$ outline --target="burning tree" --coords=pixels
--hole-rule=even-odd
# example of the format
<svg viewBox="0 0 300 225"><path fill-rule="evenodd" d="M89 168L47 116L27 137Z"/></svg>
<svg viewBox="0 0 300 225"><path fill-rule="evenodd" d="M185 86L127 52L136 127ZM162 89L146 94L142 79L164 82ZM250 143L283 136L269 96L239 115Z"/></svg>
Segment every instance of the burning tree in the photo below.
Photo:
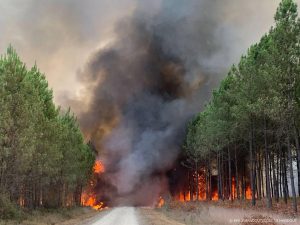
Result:
<svg viewBox="0 0 300 225"><path fill-rule="evenodd" d="M205 165L204 159L206 158L207 154L207 149L202 148L200 147L202 139L197 131L197 124L200 124L202 118L199 116L190 123L188 127L188 131L184 146L184 150L185 160L182 161L182 165L186 167L190 172L188 175L189 179L189 183L191 179L196 185L196 200L203 199L204 190L206 190L205 197L211 199L211 190L211 183L209 183L207 178L211 176L211 170L210 165ZM190 189L189 193L190 199L193 200L193 196Z"/></svg>
<svg viewBox="0 0 300 225"><path fill-rule="evenodd" d="M96 160L94 165L93 168L93 175L88 184L82 191L81 196L81 205L86 206L92 207L92 208L97 210L101 210L105 208L107 204L107 202L103 202L105 199L103 197L101 190L98 190L99 183L102 187L103 190L105 186L103 185L104 183L102 177L102 176L105 171L105 167L103 163L103 162L98 159L99 160Z"/></svg>

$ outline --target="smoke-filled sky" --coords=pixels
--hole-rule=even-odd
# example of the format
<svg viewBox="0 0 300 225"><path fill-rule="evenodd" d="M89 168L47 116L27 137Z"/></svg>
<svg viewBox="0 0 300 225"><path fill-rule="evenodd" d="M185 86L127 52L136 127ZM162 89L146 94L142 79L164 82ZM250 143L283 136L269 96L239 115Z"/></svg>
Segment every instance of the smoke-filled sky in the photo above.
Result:
<svg viewBox="0 0 300 225"><path fill-rule="evenodd" d="M124 0L120 1L104 0L51 0L2 0L0 7L0 48L4 51L9 42L15 47L24 61L31 65L36 61L41 70L45 73L54 92L56 102L65 107L70 105L78 116L81 127L86 136L92 140L100 152L107 167L109 181L115 186L122 201L129 195L129 203L150 204L166 189L166 183L163 175L172 165L178 154L183 136L186 122L192 115L200 110L209 98L211 91L225 74L231 64L237 61L250 45L258 40L273 25L273 16L280 0L151 0Z"/></svg>
<svg viewBox="0 0 300 225"><path fill-rule="evenodd" d="M51 86L54 90L56 102L61 103L60 96L66 93L72 96L80 94L80 83L76 78L76 72L84 66L92 53L114 40L115 36L115 25L121 20L133 14L139 4L145 4L146 12L150 14L160 10L162 0L141 1L137 0L55 0L1 0L0 5L0 50L2 54L11 42L25 62L30 66L36 61L43 72L45 72ZM223 16L218 25L220 29L229 29L229 36L223 37L227 41L226 45L230 50L231 56L226 64L232 63L252 42L257 40L272 24L274 11L280 0L213 0L220 8L215 12L210 12L212 17ZM179 12L182 6L182 13L186 13L184 7L202 0L192 1L187 0L179 1L170 1L174 8L165 13ZM224 12L220 15L219 9Z"/></svg>

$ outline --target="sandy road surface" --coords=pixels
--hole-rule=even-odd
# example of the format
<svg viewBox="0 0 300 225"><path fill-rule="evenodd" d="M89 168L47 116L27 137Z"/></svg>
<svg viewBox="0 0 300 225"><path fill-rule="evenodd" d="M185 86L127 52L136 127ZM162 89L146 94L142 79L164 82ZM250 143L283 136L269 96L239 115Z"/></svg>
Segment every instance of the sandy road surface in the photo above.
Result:
<svg viewBox="0 0 300 225"><path fill-rule="evenodd" d="M135 208L131 207L120 207L114 209L106 215L95 222L94 222L89 225L139 225L137 217Z"/></svg>
<svg viewBox="0 0 300 225"><path fill-rule="evenodd" d="M141 209L143 208L125 207L118 207L104 215L100 215L95 217L92 221L79 224L81 225L184 225L181 223L179 223L167 217L161 213L157 212L153 209L147 208Z"/></svg>

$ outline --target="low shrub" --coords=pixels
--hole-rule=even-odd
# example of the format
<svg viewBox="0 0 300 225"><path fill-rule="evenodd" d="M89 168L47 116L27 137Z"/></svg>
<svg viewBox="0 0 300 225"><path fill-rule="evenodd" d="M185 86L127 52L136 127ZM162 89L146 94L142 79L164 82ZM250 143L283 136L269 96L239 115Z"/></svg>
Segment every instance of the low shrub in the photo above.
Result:
<svg viewBox="0 0 300 225"><path fill-rule="evenodd" d="M21 219L23 215L22 211L16 204L11 201L7 195L3 194L1 195L0 193L0 219Z"/></svg>

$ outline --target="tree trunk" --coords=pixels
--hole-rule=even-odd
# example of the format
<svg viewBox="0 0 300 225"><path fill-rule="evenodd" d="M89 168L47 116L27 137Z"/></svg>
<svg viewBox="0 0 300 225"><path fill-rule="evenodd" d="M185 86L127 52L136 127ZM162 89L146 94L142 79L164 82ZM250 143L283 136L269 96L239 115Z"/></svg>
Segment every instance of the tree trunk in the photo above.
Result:
<svg viewBox="0 0 300 225"><path fill-rule="evenodd" d="M255 194L254 195L256 199L257 193L257 160L255 152L254 154L254 183L255 181L254 185L254 189L255 193L254 191Z"/></svg>
<svg viewBox="0 0 300 225"><path fill-rule="evenodd" d="M298 196L300 196L300 147L299 142L298 131L296 127L295 122L294 123L293 129L294 133L294 136L296 148L297 154L297 166L298 182Z"/></svg>
<svg viewBox="0 0 300 225"><path fill-rule="evenodd" d="M293 167L293 163L291 151L290 142L289 138L290 138L288 134L287 140L288 156L289 165L290 169L290 176L292 192L293 200L293 206L294 212L297 212L297 202L295 188L294 182Z"/></svg>
<svg viewBox="0 0 300 225"><path fill-rule="evenodd" d="M279 144L276 151L276 169L277 185L277 196L275 196L276 203L277 202L279 202L280 192L280 166L279 167L280 163L280 159L279 148Z"/></svg>
<svg viewBox="0 0 300 225"><path fill-rule="evenodd" d="M276 177L276 171L275 162L275 158L274 153L272 157L272 162L273 176L273 180L274 192L275 200L277 203L279 199L278 192L278 177Z"/></svg>
<svg viewBox="0 0 300 225"><path fill-rule="evenodd" d="M265 196L265 187L264 189L265 185L263 177L264 168L263 168L265 160L264 162L263 152L261 155L261 165L262 167L261 172L261 176L262 180L261 178L262 187L262 191L261 195L262 193L262 198L266 197Z"/></svg>
<svg viewBox="0 0 300 225"><path fill-rule="evenodd" d="M253 139L252 124L251 127L249 134L249 142L250 158L250 178L251 186L252 202L252 206L255 206L256 202L255 197L255 183L253 169Z"/></svg>
<svg viewBox="0 0 300 225"><path fill-rule="evenodd" d="M280 192L279 190L280 196L281 199L283 196L283 179L282 164L282 160L280 156L279 167L279 174L278 172L279 180L279 186Z"/></svg>
<svg viewBox="0 0 300 225"><path fill-rule="evenodd" d="M207 183L206 187L207 185L206 194L206 200L210 200L212 199L211 195L212 195L211 177L211 167L210 158L210 154L208 155L207 170Z"/></svg>
<svg viewBox="0 0 300 225"><path fill-rule="evenodd" d="M212 200L212 175L211 166L210 157L209 159L209 200Z"/></svg>
<svg viewBox="0 0 300 225"><path fill-rule="evenodd" d="M257 171L258 175L258 199L261 200L261 193L262 188L261 184L262 186L261 179L262 181L261 170L261 160L260 151L258 154L258 173Z"/></svg>
<svg viewBox="0 0 300 225"><path fill-rule="evenodd" d="M199 180L198 167L198 163L196 160L196 199L198 202L199 198Z"/></svg>
<svg viewBox="0 0 300 225"><path fill-rule="evenodd" d="M229 145L227 151L228 149L228 177L229 193L229 198L232 202L233 199L232 192L232 182L231 167L231 159L230 150Z"/></svg>
<svg viewBox="0 0 300 225"><path fill-rule="evenodd" d="M274 194L273 182L272 173L272 161L270 153L269 153L268 157L269 165L269 169L270 185L270 189L271 199L273 198Z"/></svg>
<svg viewBox="0 0 300 225"><path fill-rule="evenodd" d="M267 125L266 118L264 118L264 138L265 156L265 163L266 185L267 204L267 207L270 208L272 207L272 202L271 198L270 187L269 166L269 156L267 142Z"/></svg>
<svg viewBox="0 0 300 225"><path fill-rule="evenodd" d="M205 199L208 200L209 200L209 159L208 159L206 164L205 177L205 187L206 185L205 194L206 194Z"/></svg>
<svg viewBox="0 0 300 225"><path fill-rule="evenodd" d="M191 201L195 200L193 198L193 184L192 186L193 182L191 178L192 176L191 175L191 171L188 171L188 176L189 186L190 200Z"/></svg>
<svg viewBox="0 0 300 225"><path fill-rule="evenodd" d="M218 164L217 162L218 168L218 199L221 199L222 191L222 187L221 182L222 184L221 177L222 177L221 173L221 169L220 156L220 152L218 152L217 157Z"/></svg>
<svg viewBox="0 0 300 225"><path fill-rule="evenodd" d="M235 180L236 194L236 198L239 199L240 199L239 188L239 184L238 169L237 154L237 150L235 145Z"/></svg>
<svg viewBox="0 0 300 225"><path fill-rule="evenodd" d="M242 184L242 200L245 200L245 180L246 168L246 164L244 161L243 169Z"/></svg>
<svg viewBox="0 0 300 225"><path fill-rule="evenodd" d="M298 195L300 198L300 181L299 183L300 179L300 162L298 160L299 154L300 153L296 152L297 161L296 166L297 164L297 168L298 182Z"/></svg>
<svg viewBox="0 0 300 225"><path fill-rule="evenodd" d="M190 171L190 195L191 201L194 201L194 181L193 177L192 173L193 175L193 171L194 170Z"/></svg>
<svg viewBox="0 0 300 225"><path fill-rule="evenodd" d="M284 201L287 205L288 191L287 178L286 163L286 156L285 151L283 151L282 166L282 170L283 174L282 179L283 177L283 189Z"/></svg>
<svg viewBox="0 0 300 225"><path fill-rule="evenodd" d="M221 181L222 191L222 199L224 202L225 194L226 194L225 190L226 192L225 187L225 171L223 158L223 154L221 154L221 158L222 174L221 179L222 183Z"/></svg>

